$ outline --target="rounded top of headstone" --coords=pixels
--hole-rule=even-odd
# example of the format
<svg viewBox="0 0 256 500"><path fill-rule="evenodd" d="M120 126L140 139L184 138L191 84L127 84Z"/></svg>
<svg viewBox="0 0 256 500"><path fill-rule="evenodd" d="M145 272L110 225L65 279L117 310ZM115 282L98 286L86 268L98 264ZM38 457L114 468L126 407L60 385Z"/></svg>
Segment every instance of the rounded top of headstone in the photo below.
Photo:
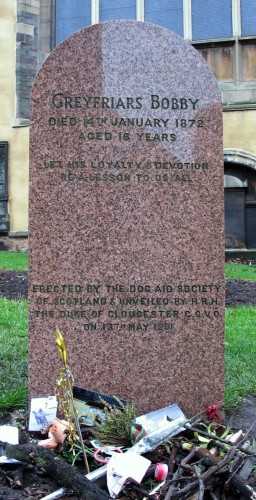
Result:
<svg viewBox="0 0 256 500"><path fill-rule="evenodd" d="M176 92L180 88L185 91L201 93L206 99L209 89L211 96L210 101L216 100L220 102L220 95L215 77L207 64L198 52L186 41L171 31L154 24L129 20L115 20L93 25L74 33L53 50L44 63L35 81L35 87L43 78L44 82L48 76L48 85L59 87L67 77L74 87L81 90L81 80L85 80L88 90L88 80L91 80L91 90L94 90L94 76L100 72L102 76L102 84L110 89L112 85L118 93L128 91L131 86L134 92L149 91L160 94L169 85L170 93Z"/></svg>

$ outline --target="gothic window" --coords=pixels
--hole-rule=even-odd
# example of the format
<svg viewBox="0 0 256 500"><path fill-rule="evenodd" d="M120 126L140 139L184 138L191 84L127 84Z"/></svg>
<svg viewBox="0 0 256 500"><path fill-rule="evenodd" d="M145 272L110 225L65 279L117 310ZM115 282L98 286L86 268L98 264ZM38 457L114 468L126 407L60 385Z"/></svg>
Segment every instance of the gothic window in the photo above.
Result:
<svg viewBox="0 0 256 500"><path fill-rule="evenodd" d="M136 0L112 0L110 3L109 0L99 0L99 18L100 22L115 19L136 19Z"/></svg>
<svg viewBox="0 0 256 500"><path fill-rule="evenodd" d="M157 24L174 32L183 37L183 0L174 0L171 2L168 0L145 0L144 8L145 10L145 21L152 23Z"/></svg>
<svg viewBox="0 0 256 500"><path fill-rule="evenodd" d="M58 44L73 33L91 24L91 0L72 0L72 2L69 0L56 0L56 45Z"/></svg>
<svg viewBox="0 0 256 500"><path fill-rule="evenodd" d="M256 29L256 4L255 0L240 0L241 2L241 32L242 36L248 36L255 35Z"/></svg>
<svg viewBox="0 0 256 500"><path fill-rule="evenodd" d="M192 0L192 39L196 40L224 38L228 38L232 36L232 0Z"/></svg>
<svg viewBox="0 0 256 500"><path fill-rule="evenodd" d="M8 232L9 226L9 220L7 204L8 202L8 146L8 142L0 142L0 233L4 233Z"/></svg>

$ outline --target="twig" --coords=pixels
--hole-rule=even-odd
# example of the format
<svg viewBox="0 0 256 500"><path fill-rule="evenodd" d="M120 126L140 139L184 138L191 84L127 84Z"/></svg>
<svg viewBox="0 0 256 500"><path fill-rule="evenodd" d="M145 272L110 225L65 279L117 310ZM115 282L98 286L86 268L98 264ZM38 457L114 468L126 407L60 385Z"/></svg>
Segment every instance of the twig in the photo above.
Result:
<svg viewBox="0 0 256 500"><path fill-rule="evenodd" d="M135 491L141 495L142 495L148 499L154 500L155 497L152 495L150 493L140 486L139 485L133 484L132 487Z"/></svg>
<svg viewBox="0 0 256 500"><path fill-rule="evenodd" d="M232 446L233 444L232 442L223 438L217 436L217 435L209 433L205 431L201 431L201 430L188 425L189 424L184 424L184 427L189 430L193 432L195 432L201 435L209 438L215 441L218 441L227 445ZM236 445L236 449L237 448L245 453L245 454L255 456L256 454L250 451L243 448L241 443L244 441L244 436L243 439Z"/></svg>
<svg viewBox="0 0 256 500"><path fill-rule="evenodd" d="M185 465L194 457L195 453L195 449L193 449L181 462L180 466L175 473L172 479L172 483L176 482L179 478L182 467L183 466ZM166 495L164 500L170 500L174 491L176 488L174 484L171 484L171 485Z"/></svg>
<svg viewBox="0 0 256 500"><path fill-rule="evenodd" d="M211 467L205 472L201 475L201 479L203 480L205 484L207 484L212 476L221 469L228 463L231 461L236 452L237 447L233 446L226 455L220 462L215 465ZM180 498L184 499L188 493L192 493L197 487L198 489L198 478L191 483L187 485L182 489L178 491L173 491L172 489L171 495L172 493L172 498L170 495L169 499L171 498L176 499Z"/></svg>
<svg viewBox="0 0 256 500"><path fill-rule="evenodd" d="M169 480L168 481L167 485L171 485L171 484L179 482L188 481L188 476L180 476L176 478L175 479L173 475L173 479Z"/></svg>
<svg viewBox="0 0 256 500"><path fill-rule="evenodd" d="M245 442L247 438L251 432L256 423L256 419L251 425L244 436L243 437L241 441L239 442L239 446L240 445Z"/></svg>
<svg viewBox="0 0 256 500"><path fill-rule="evenodd" d="M204 496L205 486L203 481L202 478L200 471L197 465L194 465L194 470L199 483L199 491L198 500L203 500Z"/></svg>
<svg viewBox="0 0 256 500"><path fill-rule="evenodd" d="M175 462L175 458L178 451L178 449L175 445L172 449L168 462L168 475L172 474L174 469Z"/></svg>

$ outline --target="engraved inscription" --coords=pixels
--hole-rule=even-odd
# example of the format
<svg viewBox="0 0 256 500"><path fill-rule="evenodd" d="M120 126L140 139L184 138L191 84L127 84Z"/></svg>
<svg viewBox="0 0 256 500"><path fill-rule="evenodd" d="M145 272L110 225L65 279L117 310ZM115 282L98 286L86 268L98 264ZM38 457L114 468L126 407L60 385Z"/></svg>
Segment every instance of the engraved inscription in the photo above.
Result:
<svg viewBox="0 0 256 500"><path fill-rule="evenodd" d="M221 286L214 283L206 284L202 283L186 284L177 284L142 285L102 284L89 284L85 285L73 284L36 284L31 288L35 298L35 306L33 313L36 318L64 318L70 320L83 320L83 329L87 330L90 323L94 322L96 332L119 330L136 331L143 330L149 332L157 330L175 332L175 322L178 318L185 319L200 318L204 320L209 320L220 317L219 307L220 303L219 297Z"/></svg>

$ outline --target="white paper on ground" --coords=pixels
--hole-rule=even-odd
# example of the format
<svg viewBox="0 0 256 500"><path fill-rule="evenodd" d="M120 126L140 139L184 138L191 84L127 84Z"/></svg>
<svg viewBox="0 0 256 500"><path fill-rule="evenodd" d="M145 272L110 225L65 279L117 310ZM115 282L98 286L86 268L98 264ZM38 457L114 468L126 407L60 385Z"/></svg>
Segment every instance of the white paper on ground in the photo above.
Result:
<svg viewBox="0 0 256 500"><path fill-rule="evenodd" d="M4 426L0 426L0 441L6 442L10 444L18 444L19 440L18 433L18 428L7 425L2 425ZM0 456L0 463L20 463L19 461L12 459L8 458L5 456Z"/></svg>
<svg viewBox="0 0 256 500"><path fill-rule="evenodd" d="M151 463L151 461L135 453L129 452L122 454L116 454L111 457L107 465L107 484L108 488L111 498L115 498L122 489L125 483L130 482L134 482L139 484L143 478L147 470Z"/></svg>

